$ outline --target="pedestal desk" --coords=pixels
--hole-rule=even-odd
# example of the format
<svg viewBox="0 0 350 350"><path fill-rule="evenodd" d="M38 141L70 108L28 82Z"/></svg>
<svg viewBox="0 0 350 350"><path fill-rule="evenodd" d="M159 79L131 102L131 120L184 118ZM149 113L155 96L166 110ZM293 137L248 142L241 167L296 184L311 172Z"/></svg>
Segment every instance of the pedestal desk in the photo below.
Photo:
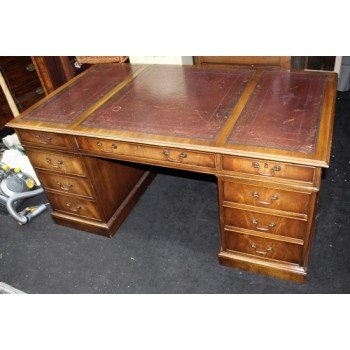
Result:
<svg viewBox="0 0 350 350"><path fill-rule="evenodd" d="M52 217L56 223L111 237L127 215L152 178L151 165L216 175L218 182L218 201L220 210L221 238L219 260L221 264L303 283L306 276L322 168L329 166L336 89L336 75L331 73L272 71L184 66L110 64L93 66L8 123L17 133L42 183L53 209Z"/></svg>

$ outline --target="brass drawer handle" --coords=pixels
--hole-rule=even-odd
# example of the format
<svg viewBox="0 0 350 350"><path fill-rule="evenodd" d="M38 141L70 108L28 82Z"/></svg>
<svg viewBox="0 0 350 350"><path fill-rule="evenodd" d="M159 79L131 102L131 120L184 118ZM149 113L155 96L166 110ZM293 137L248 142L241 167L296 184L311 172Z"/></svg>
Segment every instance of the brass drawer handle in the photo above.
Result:
<svg viewBox="0 0 350 350"><path fill-rule="evenodd" d="M36 70L34 64L30 64L28 65L27 65L26 69L28 72L32 72Z"/></svg>
<svg viewBox="0 0 350 350"><path fill-rule="evenodd" d="M60 169L62 167L63 163L63 161L59 160L57 162L57 166L56 164L55 166L50 158L46 158L46 162L53 168Z"/></svg>
<svg viewBox="0 0 350 350"><path fill-rule="evenodd" d="M187 153L186 152L182 152L178 155L178 159L177 159L170 157L170 152L169 150L165 150L164 149L163 154L166 158L166 160L171 161L169 162L181 163L183 159L187 157Z"/></svg>
<svg viewBox="0 0 350 350"><path fill-rule="evenodd" d="M265 250L260 250L258 249L256 244L254 243L250 243L251 247L255 253L265 256L273 251L273 248L271 246L269 247Z"/></svg>
<svg viewBox="0 0 350 350"><path fill-rule="evenodd" d="M66 206L73 212L80 212L78 211L82 208L81 205L78 205L74 208L72 204L68 202L66 202Z"/></svg>
<svg viewBox="0 0 350 350"><path fill-rule="evenodd" d="M269 165L266 161L264 164L264 171L261 171L260 168L260 164L257 162L252 162L252 167L258 169L258 174L262 176L267 176L271 177L275 176L275 172L281 171L281 166L277 165L276 165L272 168L269 169Z"/></svg>
<svg viewBox="0 0 350 350"><path fill-rule="evenodd" d="M252 192L252 196L256 199L258 203L265 205L270 205L274 203L272 202L278 200L279 197L277 195L273 195L269 198L271 198L271 201L269 202L259 200L260 196L258 192L254 191Z"/></svg>
<svg viewBox="0 0 350 350"><path fill-rule="evenodd" d="M64 187L61 182L57 181L57 184L61 190L67 191L71 191L70 190L73 186L72 184L68 182L67 187Z"/></svg>
<svg viewBox="0 0 350 350"><path fill-rule="evenodd" d="M46 136L46 137L43 135L39 134L35 134L35 136L39 143L46 144L50 144L52 141L52 136Z"/></svg>
<svg viewBox="0 0 350 350"><path fill-rule="evenodd" d="M35 91L37 95L41 95L44 94L44 89L42 87L38 87Z"/></svg>
<svg viewBox="0 0 350 350"><path fill-rule="evenodd" d="M104 146L102 142L98 141L97 144L97 145L100 149L101 152L108 153L112 153L118 148L116 144L114 143L113 142L110 146L110 150L104 148Z"/></svg>
<svg viewBox="0 0 350 350"><path fill-rule="evenodd" d="M261 231L265 231L264 232L271 230L269 229L272 228L276 226L277 225L273 222L270 223L266 226L268 227L258 226L259 224L258 220L254 219L252 219L252 223L254 224L256 229Z"/></svg>

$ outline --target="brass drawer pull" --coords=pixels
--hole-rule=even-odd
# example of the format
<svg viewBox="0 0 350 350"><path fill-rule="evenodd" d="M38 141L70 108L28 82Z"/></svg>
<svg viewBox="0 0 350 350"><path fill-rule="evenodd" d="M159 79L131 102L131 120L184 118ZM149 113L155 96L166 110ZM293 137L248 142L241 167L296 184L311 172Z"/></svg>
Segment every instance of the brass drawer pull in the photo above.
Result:
<svg viewBox="0 0 350 350"><path fill-rule="evenodd" d="M46 137L40 134L36 134L35 136L38 141L39 142L43 144L50 144L52 141L52 136L46 136Z"/></svg>
<svg viewBox="0 0 350 350"><path fill-rule="evenodd" d="M70 190L73 186L70 182L69 184L68 182L67 187L64 187L61 182L58 181L57 184L61 190L67 191L71 191Z"/></svg>
<svg viewBox="0 0 350 350"><path fill-rule="evenodd" d="M170 152L169 150L165 150L164 149L163 154L166 158L168 161L177 163L181 163L183 159L187 157L187 153L186 152L182 152L178 155L178 159L171 158L170 156Z"/></svg>
<svg viewBox="0 0 350 350"><path fill-rule="evenodd" d="M30 64L28 65L27 65L26 69L28 72L32 72L36 70L34 64Z"/></svg>
<svg viewBox="0 0 350 350"><path fill-rule="evenodd" d="M38 87L35 91L37 95L41 95L44 94L44 89L42 87Z"/></svg>
<svg viewBox="0 0 350 350"><path fill-rule="evenodd" d="M276 226L277 225L273 222L269 223L267 226L267 227L258 226L259 224L258 220L254 219L252 219L252 223L254 224L256 229L261 231L265 231L264 232L271 230L269 229L272 228Z"/></svg>
<svg viewBox="0 0 350 350"><path fill-rule="evenodd" d="M257 198L257 202L264 205L271 205L273 202L274 201L278 200L279 197L277 195L273 195L269 198L271 198L271 201L270 202L262 201L259 200L260 196L258 192L254 191L253 193L252 191L252 195L256 200Z"/></svg>
<svg viewBox="0 0 350 350"><path fill-rule="evenodd" d="M255 253L265 256L273 251L273 248L271 247L269 247L265 250L260 250L258 249L256 244L254 243L250 243L251 247Z"/></svg>
<svg viewBox="0 0 350 350"><path fill-rule="evenodd" d="M66 202L66 206L73 212L80 212L78 211L82 208L81 205L78 205L74 208L72 204L68 202Z"/></svg>
<svg viewBox="0 0 350 350"><path fill-rule="evenodd" d="M277 165L276 164L273 168L269 169L269 165L266 161L264 164L264 170L266 171L261 171L260 168L260 164L257 162L252 162L252 167L258 169L258 174L262 176L267 176L271 177L275 176L275 172L281 171L281 166Z"/></svg>
<svg viewBox="0 0 350 350"><path fill-rule="evenodd" d="M60 169L63 164L63 161L59 160L57 161L57 165L55 165L53 164L51 159L50 158L46 158L46 162L53 168Z"/></svg>
<svg viewBox="0 0 350 350"><path fill-rule="evenodd" d="M113 142L110 146L110 150L104 148L104 146L102 142L98 141L97 144L97 145L100 149L101 152L108 153L112 153L118 148L116 144L114 143Z"/></svg>

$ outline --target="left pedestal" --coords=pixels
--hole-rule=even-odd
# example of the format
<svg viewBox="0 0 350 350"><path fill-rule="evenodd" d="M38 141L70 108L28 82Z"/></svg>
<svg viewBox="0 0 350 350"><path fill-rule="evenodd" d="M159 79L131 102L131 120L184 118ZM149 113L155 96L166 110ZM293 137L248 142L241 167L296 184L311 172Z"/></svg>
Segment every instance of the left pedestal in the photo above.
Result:
<svg viewBox="0 0 350 350"><path fill-rule="evenodd" d="M68 135L22 130L16 130L19 137L44 189L53 209L52 217L55 222L62 225L110 237L111 238L154 177L150 167L101 158L82 155L76 150L74 137Z"/></svg>

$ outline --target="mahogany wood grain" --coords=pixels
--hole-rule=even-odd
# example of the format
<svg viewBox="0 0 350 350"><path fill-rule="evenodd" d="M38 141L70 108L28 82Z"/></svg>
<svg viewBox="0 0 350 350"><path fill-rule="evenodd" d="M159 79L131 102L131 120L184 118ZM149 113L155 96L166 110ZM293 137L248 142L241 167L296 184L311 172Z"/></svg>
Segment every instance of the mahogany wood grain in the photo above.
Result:
<svg viewBox="0 0 350 350"><path fill-rule="evenodd" d="M42 185L45 189L47 191L63 193L71 195L75 195L84 197L93 198L93 192L92 187L89 180L81 178L59 174L54 174L38 170L36 172Z"/></svg>
<svg viewBox="0 0 350 350"><path fill-rule="evenodd" d="M268 177L275 179L286 179L306 182L313 183L314 179L315 168L286 163L269 161L270 162L260 159L255 159L238 157L222 156L222 168L224 171L256 175L261 178Z"/></svg>
<svg viewBox="0 0 350 350"><path fill-rule="evenodd" d="M52 207L55 211L67 213L67 214L95 220L102 221L102 217L101 212L97 205L92 201L84 199L66 195L60 194L54 194L51 192L47 191L47 195L49 200Z"/></svg>
<svg viewBox="0 0 350 350"><path fill-rule="evenodd" d="M249 69L121 65L114 65L115 76L108 77L105 85L103 75L89 69L10 123L19 133L27 152L47 191L54 207L53 218L58 223L111 237L149 183L153 174L143 164L154 165L213 174L217 176L220 214L221 245L218 262L225 265L300 282L304 281L308 267L317 200L321 179L321 168L329 166L336 87L336 75L320 73L275 72ZM65 196L71 200L84 200L98 211L99 218L90 212L84 216L64 210ZM66 180L73 178L78 189L75 193L55 188L58 176ZM283 124L292 115L306 122L293 125L290 131ZM86 83L91 94L84 100L80 89ZM268 140L266 134L274 140L257 145L254 138L258 135L261 140ZM262 109L254 102L255 96L267 96L261 100ZM94 94L94 83L102 95ZM72 103L65 105L65 97L69 96ZM62 122L53 122L58 115L62 116ZM256 122L252 123L256 109ZM45 113L40 112L41 108L47 108ZM49 141L47 135L56 137Z"/></svg>
<svg viewBox="0 0 350 350"><path fill-rule="evenodd" d="M137 165L134 166L130 163L125 163L98 158L94 157L84 156L83 159L89 177L95 190L96 197L96 201L98 201L103 212L105 221L109 220L141 178L150 168Z"/></svg>
<svg viewBox="0 0 350 350"><path fill-rule="evenodd" d="M300 264L302 256L302 245L279 241L267 238L262 238L257 236L239 233L232 231L226 231L226 246L222 248L231 251L236 251L252 255L264 259L280 260L295 264Z"/></svg>
<svg viewBox="0 0 350 350"><path fill-rule="evenodd" d="M74 147L74 137L64 135L44 132L36 132L24 130L18 130L17 133L23 145L34 146L43 146L48 148L52 148L66 150L72 150Z"/></svg>
<svg viewBox="0 0 350 350"><path fill-rule="evenodd" d="M283 188L269 184L264 186L255 185L254 182L246 184L238 182L224 181L223 184L223 197L224 201L239 203L248 205L293 213L305 214L307 215L309 210L310 194L304 192L294 191L287 188Z"/></svg>
<svg viewBox="0 0 350 350"><path fill-rule="evenodd" d="M300 239L304 239L306 232L307 221L304 219L273 215L245 209L244 210L232 207L225 206L224 203L225 228L226 225L260 232L262 234L270 234Z"/></svg>
<svg viewBox="0 0 350 350"><path fill-rule="evenodd" d="M48 170L68 175L72 175L85 176L85 170L80 157L76 155L69 154L50 150L40 150L26 147L26 153L30 159L34 167L38 169Z"/></svg>
<svg viewBox="0 0 350 350"><path fill-rule="evenodd" d="M265 69L281 69L290 70L291 66L291 56L195 56L195 64L200 65L219 65L234 66L238 67L247 66L258 68L262 67Z"/></svg>
<svg viewBox="0 0 350 350"><path fill-rule="evenodd" d="M170 148L160 147L154 147L138 144L131 144L123 142L115 142L107 140L90 138L85 138L79 137L77 140L79 148L84 151L91 151L96 155L101 155L106 156L106 154L113 157L113 155L124 155L138 159L146 159L162 161L168 163L172 167L181 167L181 165L187 165L205 167L215 169L215 160L214 156L199 152L194 152L183 149L179 150Z"/></svg>

